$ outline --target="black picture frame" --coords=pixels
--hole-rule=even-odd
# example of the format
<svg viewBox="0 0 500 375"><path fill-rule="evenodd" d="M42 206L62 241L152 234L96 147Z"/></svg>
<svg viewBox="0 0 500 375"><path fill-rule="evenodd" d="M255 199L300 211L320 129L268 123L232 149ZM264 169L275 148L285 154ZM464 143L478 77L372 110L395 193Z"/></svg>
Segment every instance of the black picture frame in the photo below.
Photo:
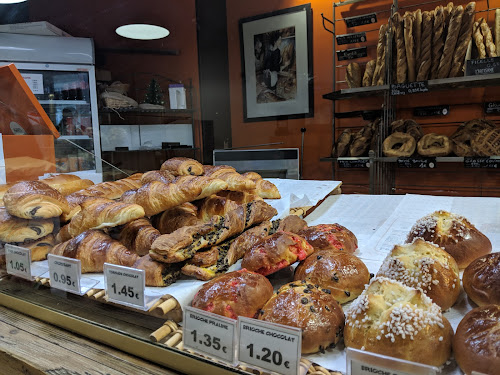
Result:
<svg viewBox="0 0 500 375"><path fill-rule="evenodd" d="M239 20L240 45L242 69L243 111L244 122L255 122L288 119L306 118L314 116L314 101L312 37L312 10L311 3L245 18Z"/></svg>

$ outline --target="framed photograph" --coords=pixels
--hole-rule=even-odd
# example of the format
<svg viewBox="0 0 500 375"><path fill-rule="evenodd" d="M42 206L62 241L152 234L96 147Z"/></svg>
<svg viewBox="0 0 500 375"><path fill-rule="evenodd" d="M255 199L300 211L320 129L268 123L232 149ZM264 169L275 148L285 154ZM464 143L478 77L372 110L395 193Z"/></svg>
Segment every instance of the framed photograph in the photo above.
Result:
<svg viewBox="0 0 500 375"><path fill-rule="evenodd" d="M314 116L313 87L312 41L312 16L310 3L303 5L242 19L239 22L242 68L244 111L244 121L249 122L281 119L310 117Z"/></svg>

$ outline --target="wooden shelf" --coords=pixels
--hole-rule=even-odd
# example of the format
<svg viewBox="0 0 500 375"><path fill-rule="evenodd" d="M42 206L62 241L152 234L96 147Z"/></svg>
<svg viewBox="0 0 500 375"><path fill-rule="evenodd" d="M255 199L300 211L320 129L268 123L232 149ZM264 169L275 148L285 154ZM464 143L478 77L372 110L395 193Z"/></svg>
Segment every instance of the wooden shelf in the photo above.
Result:
<svg viewBox="0 0 500 375"><path fill-rule="evenodd" d="M105 108L99 111L99 117L100 125L144 125L167 124L183 124L187 123L191 124L194 111L190 109L171 110L167 109L163 110L143 110L135 108L114 110Z"/></svg>

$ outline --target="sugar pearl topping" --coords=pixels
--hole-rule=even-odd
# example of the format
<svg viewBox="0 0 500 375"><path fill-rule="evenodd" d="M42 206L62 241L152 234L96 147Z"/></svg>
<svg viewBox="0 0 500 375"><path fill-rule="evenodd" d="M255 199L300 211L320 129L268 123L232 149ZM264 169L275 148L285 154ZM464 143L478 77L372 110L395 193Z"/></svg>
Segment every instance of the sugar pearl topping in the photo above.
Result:
<svg viewBox="0 0 500 375"><path fill-rule="evenodd" d="M428 215L418 220L412 228L410 234L414 236L420 236L426 233L438 238L453 236L457 243L459 238L463 238L467 236L469 231L468 227L473 226L465 217L445 211L440 210ZM452 227L454 231L451 231Z"/></svg>
<svg viewBox="0 0 500 375"><path fill-rule="evenodd" d="M438 305L432 303L431 299L422 292L407 286L398 281L379 276L373 279L363 293L354 301L346 312L346 324L354 328L365 329L376 327L380 332L376 340L381 340L383 336L395 342L396 338L413 340L416 335L430 326L436 325L440 328L444 328L442 313Z"/></svg>

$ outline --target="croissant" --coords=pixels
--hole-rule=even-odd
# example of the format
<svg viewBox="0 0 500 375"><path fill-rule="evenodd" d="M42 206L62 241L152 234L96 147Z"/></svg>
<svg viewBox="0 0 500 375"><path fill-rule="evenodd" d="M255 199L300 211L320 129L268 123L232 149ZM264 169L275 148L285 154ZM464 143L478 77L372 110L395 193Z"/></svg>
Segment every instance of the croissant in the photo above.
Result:
<svg viewBox="0 0 500 375"><path fill-rule="evenodd" d="M239 204L248 203L257 200L262 200L262 198L256 194L250 191L238 191L225 190L218 192L216 195L227 198Z"/></svg>
<svg viewBox="0 0 500 375"><path fill-rule="evenodd" d="M59 174L40 180L42 182L46 184L55 189L65 196L75 192L79 190L87 188L94 185L93 181L86 179L82 179L76 175L64 174Z"/></svg>
<svg viewBox="0 0 500 375"><path fill-rule="evenodd" d="M149 220L145 218L141 218L127 223L121 230L119 236L119 240L124 246L142 256L148 254L152 244L156 238L160 236L160 232L152 226Z"/></svg>
<svg viewBox="0 0 500 375"><path fill-rule="evenodd" d="M81 260L81 273L99 272L103 272L103 267L104 263L108 263L130 267L140 258L137 254L129 250L122 244L101 231L97 230L90 230L82 233L70 240L57 245L49 252L53 254Z"/></svg>
<svg viewBox="0 0 500 375"><path fill-rule="evenodd" d="M181 271L182 263L167 264L154 261L148 254L141 257L131 267L143 270L145 271L145 282L146 286L159 287L167 286L175 282L180 275Z"/></svg>
<svg viewBox="0 0 500 375"><path fill-rule="evenodd" d="M4 207L0 207L0 241L11 243L23 242L29 240L36 240L50 234L54 229L54 223L53 219L42 219L30 220L18 218L10 215Z"/></svg>
<svg viewBox="0 0 500 375"><path fill-rule="evenodd" d="M14 185L8 189L4 196L4 203L7 210L11 215L21 218L28 219L40 219L57 217L64 213L69 213L70 209L67 201L63 195L56 190L45 184L39 181L22 181Z"/></svg>
<svg viewBox="0 0 500 375"><path fill-rule="evenodd" d="M181 176L177 177L174 183L179 184L193 184L201 186L202 190L201 192L194 200L202 199L218 192L224 190L228 188L228 184L224 181L220 179L204 176Z"/></svg>
<svg viewBox="0 0 500 375"><path fill-rule="evenodd" d="M196 206L187 202L165 211L162 213L153 217L153 226L162 234L169 234L184 226L190 226L200 224L201 220L197 216L197 212L198 210Z"/></svg>
<svg viewBox="0 0 500 375"><path fill-rule="evenodd" d="M242 175L235 171L234 168L227 166L223 165L221 166L211 166L205 167L205 176L216 178L226 181L228 185L228 190L240 191L244 191L251 190L255 189L255 183L251 180L242 176Z"/></svg>
<svg viewBox="0 0 500 375"><path fill-rule="evenodd" d="M128 204L101 198L86 201L81 204L81 211L72 218L69 224L65 225L61 230L57 236L59 241L66 241L70 238L90 229L100 229L122 225L142 217L145 215L144 209L140 206L136 204Z"/></svg>
<svg viewBox="0 0 500 375"><path fill-rule="evenodd" d="M31 249L31 261L41 261L46 259L48 254L52 249L55 246L56 242L55 238L53 234L49 234L49 235L33 241L27 241L19 243L13 243L13 244L21 247Z"/></svg>
<svg viewBox="0 0 500 375"><path fill-rule="evenodd" d="M281 196L277 187L271 182L267 180L262 179L254 181L256 185L256 187L255 191L261 198L268 199L279 199L282 197Z"/></svg>
<svg viewBox="0 0 500 375"><path fill-rule="evenodd" d="M142 174L138 174L127 178L121 179L116 181L104 182L97 184L85 189L75 192L79 195L93 196L111 199L116 199L120 198L125 191L133 189L137 189L142 186L141 180Z"/></svg>
<svg viewBox="0 0 500 375"><path fill-rule="evenodd" d="M81 204L86 201L98 199L103 199L97 197L91 196L79 195L78 193L74 193L66 196L70 209L69 213L63 213L60 218L61 222L67 222L71 220L77 213L81 211Z"/></svg>
<svg viewBox="0 0 500 375"><path fill-rule="evenodd" d="M212 195L212 196L205 198L202 202L200 207L198 211L198 217L201 221L205 222L209 222L213 216L217 215L222 216L228 213L228 212L237 208L238 204L234 201L230 199L216 195Z"/></svg>
<svg viewBox="0 0 500 375"><path fill-rule="evenodd" d="M175 178L175 177L172 173L167 170L152 170L154 171L149 171L143 174L141 178L141 182L143 185L149 182L156 181L162 182L167 184L172 182Z"/></svg>
<svg viewBox="0 0 500 375"><path fill-rule="evenodd" d="M262 179L262 176L256 172L250 171L242 174L243 177L253 180L253 181Z"/></svg>
<svg viewBox="0 0 500 375"><path fill-rule="evenodd" d="M171 172L174 176L189 175L202 175L204 170L203 165L197 161L193 159L182 157L175 157L165 161L162 165L160 169L163 171L167 171Z"/></svg>

